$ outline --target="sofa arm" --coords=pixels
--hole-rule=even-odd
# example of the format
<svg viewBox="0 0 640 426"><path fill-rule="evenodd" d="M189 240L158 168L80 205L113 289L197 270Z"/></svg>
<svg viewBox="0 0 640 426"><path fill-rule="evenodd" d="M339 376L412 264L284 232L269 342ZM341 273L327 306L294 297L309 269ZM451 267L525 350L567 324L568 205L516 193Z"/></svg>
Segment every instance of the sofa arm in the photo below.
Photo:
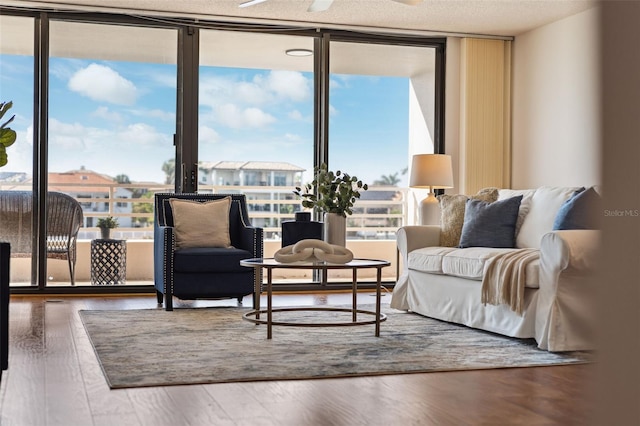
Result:
<svg viewBox="0 0 640 426"><path fill-rule="evenodd" d="M409 275L408 268L408 256L411 251L421 248L426 247L438 246L440 237L440 227L435 225L429 225L419 226L415 225L398 228L396 241L399 252L402 265L402 272L395 285L392 295L390 306L395 309L406 310L408 309L406 289Z"/></svg>
<svg viewBox="0 0 640 426"><path fill-rule="evenodd" d="M541 261L545 259L548 266L555 269L559 272L568 269L573 269L577 271L591 271L596 267L597 261L600 235L600 231L596 230L565 230L561 231L553 231L544 235L541 241Z"/></svg>
<svg viewBox="0 0 640 426"><path fill-rule="evenodd" d="M409 226L401 227L397 232L397 246L403 256L405 256L412 251L417 249L426 247L439 246L440 234L440 227L435 225L427 225L421 226L418 225L414 226Z"/></svg>
<svg viewBox="0 0 640 426"><path fill-rule="evenodd" d="M549 232L542 237L540 251L539 297L536 315L536 338L540 348L552 351L584 350L593 349L593 336L595 311L594 296L594 281L599 251L600 230L564 230Z"/></svg>

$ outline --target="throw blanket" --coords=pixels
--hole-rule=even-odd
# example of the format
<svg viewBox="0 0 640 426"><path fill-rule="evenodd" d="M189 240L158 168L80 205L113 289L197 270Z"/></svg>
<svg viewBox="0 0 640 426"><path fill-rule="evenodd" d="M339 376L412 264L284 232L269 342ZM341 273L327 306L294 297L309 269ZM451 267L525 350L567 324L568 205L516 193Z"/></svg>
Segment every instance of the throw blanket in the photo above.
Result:
<svg viewBox="0 0 640 426"><path fill-rule="evenodd" d="M511 310L522 316L524 308L525 269L529 263L539 258L539 250L535 249L519 249L500 254L489 259L483 276L482 285L482 300L483 304L491 304L495 305L504 304L508 304Z"/></svg>

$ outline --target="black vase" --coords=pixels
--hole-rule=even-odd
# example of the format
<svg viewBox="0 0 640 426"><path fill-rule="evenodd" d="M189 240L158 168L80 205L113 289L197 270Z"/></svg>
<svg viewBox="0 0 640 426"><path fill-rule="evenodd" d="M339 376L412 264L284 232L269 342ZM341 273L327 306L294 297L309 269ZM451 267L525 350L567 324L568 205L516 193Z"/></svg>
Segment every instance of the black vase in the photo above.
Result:
<svg viewBox="0 0 640 426"><path fill-rule="evenodd" d="M311 213L307 212L295 212L295 221L286 221L282 222L282 247L292 245L303 239L317 239L322 240L323 236L323 222L311 221Z"/></svg>

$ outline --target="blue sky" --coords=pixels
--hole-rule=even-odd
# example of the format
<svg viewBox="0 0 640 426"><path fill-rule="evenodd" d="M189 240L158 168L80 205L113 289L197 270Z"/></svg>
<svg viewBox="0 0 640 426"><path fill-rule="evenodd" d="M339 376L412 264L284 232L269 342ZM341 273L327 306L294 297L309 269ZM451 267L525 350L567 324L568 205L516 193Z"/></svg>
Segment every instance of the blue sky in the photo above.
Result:
<svg viewBox="0 0 640 426"><path fill-rule="evenodd" d="M109 175L127 174L133 181L163 181L162 163L172 157L174 152L176 69L174 65L52 58L50 64L50 171L61 172L83 167ZM285 161L311 170L313 151L313 82L311 74L293 71L202 67L200 71L199 157L201 161L235 160ZM341 169L370 183L381 176L398 172L407 166L409 83L407 78L331 75L330 160L332 169ZM31 171L32 129L31 125L33 90L32 57L0 55L0 100L15 102L11 112L17 116L12 126L18 133L18 140L8 151L9 163L2 171Z"/></svg>

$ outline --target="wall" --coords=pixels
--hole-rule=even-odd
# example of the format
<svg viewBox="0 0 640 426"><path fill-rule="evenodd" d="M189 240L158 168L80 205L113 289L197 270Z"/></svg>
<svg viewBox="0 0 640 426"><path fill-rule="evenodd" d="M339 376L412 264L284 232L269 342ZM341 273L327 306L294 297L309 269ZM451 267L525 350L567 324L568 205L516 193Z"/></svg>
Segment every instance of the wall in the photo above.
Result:
<svg viewBox="0 0 640 426"><path fill-rule="evenodd" d="M549 185L577 186L598 184L601 180L600 174L599 97L598 13L596 8L586 11L517 36L513 43L513 81L512 104L513 108L512 137L512 187L521 189Z"/></svg>

